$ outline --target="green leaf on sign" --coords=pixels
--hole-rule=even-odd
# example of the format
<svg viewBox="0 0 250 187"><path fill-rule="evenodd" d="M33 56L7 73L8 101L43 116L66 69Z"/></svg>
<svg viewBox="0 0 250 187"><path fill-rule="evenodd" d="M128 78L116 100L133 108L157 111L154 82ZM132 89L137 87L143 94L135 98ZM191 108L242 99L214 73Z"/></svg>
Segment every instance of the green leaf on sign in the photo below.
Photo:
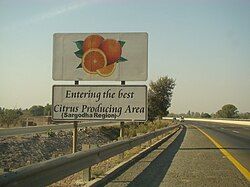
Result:
<svg viewBox="0 0 250 187"><path fill-rule="evenodd" d="M79 50L83 49L83 41L76 41L74 42Z"/></svg>
<svg viewBox="0 0 250 187"><path fill-rule="evenodd" d="M80 63L77 68L78 70L78 68L82 68L82 63Z"/></svg>
<svg viewBox="0 0 250 187"><path fill-rule="evenodd" d="M121 47L123 47L125 43L125 41L117 41L120 43Z"/></svg>
<svg viewBox="0 0 250 187"><path fill-rule="evenodd" d="M122 62L128 61L126 58L122 57L120 57L117 62L117 63Z"/></svg>
<svg viewBox="0 0 250 187"><path fill-rule="evenodd" d="M82 58L83 54L83 50L81 49L79 50L73 53L75 53L75 54L78 58Z"/></svg>

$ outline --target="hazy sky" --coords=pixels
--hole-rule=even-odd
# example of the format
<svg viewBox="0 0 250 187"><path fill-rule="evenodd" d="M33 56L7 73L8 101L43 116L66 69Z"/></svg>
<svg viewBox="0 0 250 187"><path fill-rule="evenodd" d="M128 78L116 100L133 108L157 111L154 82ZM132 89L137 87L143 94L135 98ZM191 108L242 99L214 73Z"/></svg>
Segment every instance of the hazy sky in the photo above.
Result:
<svg viewBox="0 0 250 187"><path fill-rule="evenodd" d="M60 32L133 32L140 31L149 33L149 78L147 83L151 80L155 80L161 76L167 75L177 80L170 112L183 112L192 111L215 112L223 105L229 103L235 104L241 112L250 111L250 0L159 0L153 1L139 0L135 1L129 0L76 0L72 1L66 0L0 0L0 106L8 108L28 108L33 105L44 105L51 102L51 88L53 84L65 83L52 81L52 42L53 33Z"/></svg>

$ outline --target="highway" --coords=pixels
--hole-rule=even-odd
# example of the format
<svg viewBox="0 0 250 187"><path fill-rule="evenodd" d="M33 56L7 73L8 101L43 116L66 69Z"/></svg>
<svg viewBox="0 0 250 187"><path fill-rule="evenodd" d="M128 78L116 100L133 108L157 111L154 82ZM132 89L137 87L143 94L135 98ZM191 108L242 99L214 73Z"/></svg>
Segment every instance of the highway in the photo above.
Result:
<svg viewBox="0 0 250 187"><path fill-rule="evenodd" d="M0 131L0 137L9 136L25 135L28 134L42 133L46 132L46 133L50 130L57 131L69 129L73 129L73 123L66 123L62 124L54 124L48 125L34 126L24 127L6 128L1 128ZM87 127L91 127L110 126L115 126L120 125L120 123L108 122L97 121L95 122L90 122L78 123L77 127L80 128Z"/></svg>
<svg viewBox="0 0 250 187"><path fill-rule="evenodd" d="M250 171L250 126L245 126L229 124L212 123L206 122L188 122L188 123L198 127L214 138L225 149L249 171Z"/></svg>
<svg viewBox="0 0 250 187"><path fill-rule="evenodd" d="M124 171L120 172L103 185L107 186L150 186L154 187L159 186L250 186L250 126L244 126L228 124L201 122L196 122L188 121L183 123L183 128L179 132L175 134L167 141L132 165L126 168Z"/></svg>

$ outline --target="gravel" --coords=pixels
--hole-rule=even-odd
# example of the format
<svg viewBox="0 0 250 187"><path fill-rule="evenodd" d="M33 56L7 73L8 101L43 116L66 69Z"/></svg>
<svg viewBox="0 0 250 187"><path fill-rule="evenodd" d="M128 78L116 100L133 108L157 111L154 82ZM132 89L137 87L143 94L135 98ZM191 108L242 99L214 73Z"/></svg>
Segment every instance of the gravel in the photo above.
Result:
<svg viewBox="0 0 250 187"><path fill-rule="evenodd" d="M53 137L50 137L46 134L38 134L31 136L20 136L4 137L0 137L0 168L10 170L14 169L35 163L43 161L63 155L68 154L72 152L72 131L60 131L55 133ZM78 133L78 141L77 150L81 150L81 144L90 144L101 145L106 144L112 141L117 138L119 134L119 130L111 127L107 128L102 127L100 128L91 129L86 130L82 129Z"/></svg>

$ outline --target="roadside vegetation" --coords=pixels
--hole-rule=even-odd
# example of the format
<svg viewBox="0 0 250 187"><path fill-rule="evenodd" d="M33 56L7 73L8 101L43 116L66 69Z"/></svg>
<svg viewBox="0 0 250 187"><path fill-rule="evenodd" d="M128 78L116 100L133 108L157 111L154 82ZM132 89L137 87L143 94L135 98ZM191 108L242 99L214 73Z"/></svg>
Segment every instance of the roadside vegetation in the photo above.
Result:
<svg viewBox="0 0 250 187"><path fill-rule="evenodd" d="M171 105L171 100L173 92L173 90L175 86L175 80L166 76L164 76L155 81L151 81L149 85L148 96L148 118L151 122L152 121L158 118L160 119L164 116L168 116L168 110ZM0 127L8 127L25 126L27 118L36 117L47 116L51 116L51 112L52 108L51 104L47 104L44 106L38 105L34 105L32 106L28 109L11 109L1 108L0 106Z"/></svg>
<svg viewBox="0 0 250 187"><path fill-rule="evenodd" d="M24 123L22 122L24 121L20 120L20 116L24 115L23 114L22 110L20 109L9 109L1 108L0 106L0 123L1 127L5 127L16 126L18 124Z"/></svg>
<svg viewBox="0 0 250 187"><path fill-rule="evenodd" d="M155 81L151 81L149 85L148 96L148 119L151 121L157 118L161 118L168 115L169 113L169 111L168 110L171 105L171 101L173 93L173 90L175 86L175 80L172 78L167 77L169 76L163 76L165 77L160 77L159 79Z"/></svg>
<svg viewBox="0 0 250 187"><path fill-rule="evenodd" d="M50 116L51 114L51 106L52 105L48 104L44 106L36 105L33 106L28 109L20 109L22 108L16 109L8 109L0 107L0 127L21 127L26 125L26 122L27 118L33 117L46 116Z"/></svg>
<svg viewBox="0 0 250 187"><path fill-rule="evenodd" d="M157 119L157 120L145 122L146 123L136 123L126 124L125 127L125 136L128 137L133 137L139 134L144 134L150 132L152 132L158 129L166 127L170 125L176 124L174 123L176 122L161 120Z"/></svg>
<svg viewBox="0 0 250 187"><path fill-rule="evenodd" d="M125 123L124 129L125 131L124 136L125 138L129 138L134 137L138 135L147 133L152 132L158 129L177 124L178 121L165 120L161 120L157 119L157 120L145 122L146 123L133 122L135 123ZM118 139L120 127L118 126L106 126L108 127L103 126L99 128L101 132L104 133L112 139Z"/></svg>

